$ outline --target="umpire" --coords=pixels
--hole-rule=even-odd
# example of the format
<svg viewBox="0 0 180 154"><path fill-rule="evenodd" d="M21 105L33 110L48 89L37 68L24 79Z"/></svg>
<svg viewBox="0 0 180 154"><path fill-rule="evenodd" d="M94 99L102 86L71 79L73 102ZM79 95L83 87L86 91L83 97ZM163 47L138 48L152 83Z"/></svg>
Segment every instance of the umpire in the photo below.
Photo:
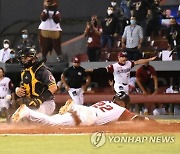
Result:
<svg viewBox="0 0 180 154"><path fill-rule="evenodd" d="M71 97L75 103L76 104L80 104L81 106L84 102L84 96L83 94L90 82L90 78L87 73L86 73L84 68L80 66L80 59L78 57L74 57L73 60L73 65L65 70L62 74L61 76L61 80L65 86L66 89Z"/></svg>

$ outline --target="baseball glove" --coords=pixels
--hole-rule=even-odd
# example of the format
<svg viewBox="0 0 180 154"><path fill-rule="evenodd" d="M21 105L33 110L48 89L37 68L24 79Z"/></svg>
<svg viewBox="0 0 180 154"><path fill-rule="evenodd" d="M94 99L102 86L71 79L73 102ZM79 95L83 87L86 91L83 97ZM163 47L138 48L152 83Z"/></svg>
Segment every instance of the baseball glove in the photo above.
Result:
<svg viewBox="0 0 180 154"><path fill-rule="evenodd" d="M22 97L23 98L18 98L16 102L17 102L17 104L21 105L22 104L26 104L29 108L34 109L40 108L39 107L42 103L42 101L40 99L36 98Z"/></svg>

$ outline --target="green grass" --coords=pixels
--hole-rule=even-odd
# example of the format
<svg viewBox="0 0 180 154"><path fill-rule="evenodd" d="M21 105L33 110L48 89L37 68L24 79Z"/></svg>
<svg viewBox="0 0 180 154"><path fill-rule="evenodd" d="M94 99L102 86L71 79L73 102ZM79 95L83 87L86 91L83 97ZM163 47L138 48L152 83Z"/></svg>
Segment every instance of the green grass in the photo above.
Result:
<svg viewBox="0 0 180 154"><path fill-rule="evenodd" d="M25 135L18 136L14 135L0 135L0 154L90 154L88 153L95 154L119 154L123 153L130 154L179 154L180 144L180 134L144 134L136 135L138 134L111 134L106 136L106 143L102 146L98 148L94 148L90 141L90 135L53 135L54 136L48 135L38 135L40 136L32 135L33 136ZM139 143L140 142L132 143L118 143L118 140L114 140L111 144L109 138L114 137L127 137L129 136L139 137L141 138L144 136L150 137L151 136L170 136L175 138L174 143L151 143L147 142Z"/></svg>

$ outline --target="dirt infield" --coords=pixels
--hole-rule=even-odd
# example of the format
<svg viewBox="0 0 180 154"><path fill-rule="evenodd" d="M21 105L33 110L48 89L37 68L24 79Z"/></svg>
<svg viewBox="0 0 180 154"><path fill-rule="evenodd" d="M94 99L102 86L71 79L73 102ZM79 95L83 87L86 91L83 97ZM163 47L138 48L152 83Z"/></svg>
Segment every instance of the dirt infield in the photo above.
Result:
<svg viewBox="0 0 180 154"><path fill-rule="evenodd" d="M0 134L72 134L91 133L99 131L102 131L106 133L180 133L180 123L178 122L157 122L159 123L149 122L144 123L142 122L117 122L111 124L100 126L91 126L85 127L79 126L75 127L55 126L45 126L22 124L15 124L17 125L12 124L8 125L5 123L0 123Z"/></svg>

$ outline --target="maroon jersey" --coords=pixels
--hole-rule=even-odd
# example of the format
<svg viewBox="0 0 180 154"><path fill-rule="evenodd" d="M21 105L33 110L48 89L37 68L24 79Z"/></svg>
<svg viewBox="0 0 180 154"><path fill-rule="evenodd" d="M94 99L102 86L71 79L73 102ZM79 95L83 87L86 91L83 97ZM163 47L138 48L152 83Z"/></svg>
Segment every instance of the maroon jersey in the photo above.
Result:
<svg viewBox="0 0 180 154"><path fill-rule="evenodd" d="M150 65L147 66L147 67L143 65L141 67L137 69L136 74L136 78L138 78L142 81L140 82L146 82L151 78L153 77L151 76L156 76L156 72L154 68L155 67L153 67Z"/></svg>

